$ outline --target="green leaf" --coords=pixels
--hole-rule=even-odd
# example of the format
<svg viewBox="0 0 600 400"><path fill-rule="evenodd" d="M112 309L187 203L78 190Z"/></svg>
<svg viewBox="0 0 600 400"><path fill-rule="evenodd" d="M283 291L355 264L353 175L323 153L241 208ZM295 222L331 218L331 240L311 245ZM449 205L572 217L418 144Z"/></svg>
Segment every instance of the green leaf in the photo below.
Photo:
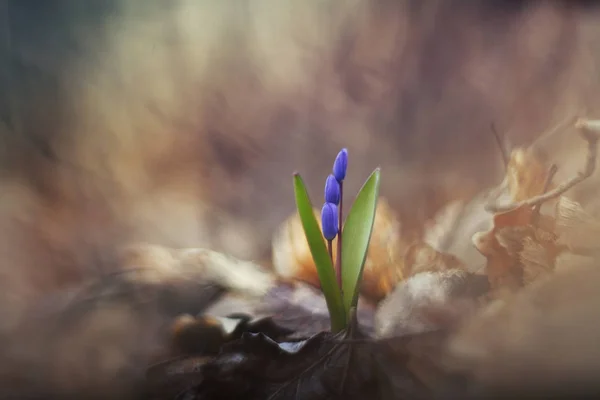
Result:
<svg viewBox="0 0 600 400"><path fill-rule="evenodd" d="M337 283L334 269L320 228L316 219L313 207L302 179L297 172L294 176L294 189L297 208L312 256L316 266L321 285L321 289L325 297L330 315L331 326L332 332L338 332L346 328L346 317L340 289Z"/></svg>
<svg viewBox="0 0 600 400"><path fill-rule="evenodd" d="M356 307L358 300L358 294L363 271L374 223L380 183L380 169L376 168L362 187L355 200L343 226L342 237L342 277L343 299L346 314L349 313L352 307Z"/></svg>

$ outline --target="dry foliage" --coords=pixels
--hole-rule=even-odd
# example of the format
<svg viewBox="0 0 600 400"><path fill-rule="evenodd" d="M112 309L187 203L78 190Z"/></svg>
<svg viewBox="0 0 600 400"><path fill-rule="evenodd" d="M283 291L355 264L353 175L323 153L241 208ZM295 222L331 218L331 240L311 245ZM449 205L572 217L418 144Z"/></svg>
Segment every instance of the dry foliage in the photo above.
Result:
<svg viewBox="0 0 600 400"><path fill-rule="evenodd" d="M429 244L422 242L417 242L408 247L404 256L404 269L406 277L412 276L419 273L429 271L444 271L454 269L466 269L466 265L453 254L441 252L435 249Z"/></svg>
<svg viewBox="0 0 600 400"><path fill-rule="evenodd" d="M567 249L561 242L572 243L573 229L580 230L576 225L586 225L592 227L598 224L592 219L583 221L581 217L583 210L574 202L562 196L566 191L591 176L595 169L598 135L593 129L592 123L583 120L577 122L577 127L588 144L588 152L583 170L574 177L559 185L553 185L552 180L557 168L555 165L545 166L534 155L534 151L520 149L514 150L508 163L506 179L500 187L507 186L513 202L507 205L495 204L497 193L492 196L486 208L494 213L492 227L489 231L476 233L473 237L473 242L478 250L487 258L486 270L493 290L498 291L502 290L515 291L537 279L554 271L557 257ZM539 214L542 203L559 198L553 216ZM577 213L579 224L574 223Z"/></svg>
<svg viewBox="0 0 600 400"><path fill-rule="evenodd" d="M457 397L463 397L473 390L481 396L508 396L525 393L563 395L575 395L575 391L565 390L569 382L579 382L582 393L597 392L592 372L600 361L596 352L586 353L598 328L594 318L597 299L590 291L599 285L597 263L600 254L597 242L600 222L586 212L580 204L565 196L565 192L592 175L596 166L596 146L600 131L596 121L580 120L576 125L588 146L584 169L563 183L552 182L558 167L544 163L532 148L514 150L507 160L506 180L478 205L492 211L490 228L473 235L472 242L487 261L480 273L467 272L474 267L467 265L455 255L440 251L426 243L415 243L405 253L406 278L379 306L375 318L376 335L386 343L425 386L452 396L452 374L458 372L465 380L459 387ZM509 204L499 205L497 199L505 189L510 196ZM429 237L438 245L444 241L439 232ZM552 201L555 206L543 213L541 205ZM465 212L462 218L479 217L479 213ZM442 220L446 230L458 225Z"/></svg>
<svg viewBox="0 0 600 400"><path fill-rule="evenodd" d="M491 119L514 127L513 138L528 140L551 119L583 104L593 110L598 106L598 13L579 2L341 1L310 2L295 0L265 8L265 2L252 0L242 7L224 2L106 2L104 7L80 7L80 2L47 2L37 11L31 2L3 2L0 50L8 62L0 131L0 159L3 169L0 206L2 265L2 322L10 327L17 320L30 317L25 304L53 304L51 292L67 290L98 271L96 257L110 252L115 244L142 241L168 246L126 255L128 266L155 265L128 275L152 285L170 281L180 294L183 283L210 277L237 293L230 303L263 294L275 281L273 275L215 251L255 260L269 253L272 233L293 206L286 180L295 167L317 177L329 166L331 154L343 144L355 155L353 165L364 173L377 161L387 172L382 191L405 225L420 225L442 205L456 198L455 182L469 180L467 187L487 185L496 171L489 161L493 150L484 131ZM79 378L98 390L120 386L113 378L129 376L121 370L139 365L139 355L147 350L139 339L158 329L133 310L113 311L109 308L93 313L54 347L51 339L31 345L49 332L43 324L33 324L34 339L9 331L4 345L15 349L2 368L28 377L48 374L71 386ZM560 196L553 229L545 229L543 222L506 226L495 240L523 270L550 271L554 243L563 251L555 262L557 270L565 255L591 258L600 228L575 201ZM395 270L403 261L405 243L392 258L382 250L382 269L369 280L377 297L384 296L402 275ZM546 169L523 167L515 152L515 168L535 180L522 194L511 189L515 202L540 195ZM415 270L439 269L440 254L416 244ZM453 254L471 270L479 267L453 247L426 242L442 254ZM505 272L498 268L499 284L518 280L518 266ZM132 347L134 363L122 362L122 349ZM452 232L456 240L471 245L468 234ZM35 358L57 358L31 369ZM169 248L203 247L181 251ZM95 368L95 360L109 368Z"/></svg>
<svg viewBox="0 0 600 400"><path fill-rule="evenodd" d="M517 155L534 153L513 152L507 175L528 179L512 178L512 204L499 206L487 199L494 210L491 229L476 234L472 241L488 262L481 272L454 254L424 240L407 245L400 233L400 223L383 198L379 203L361 294L370 300L382 300L376 309L367 302L360 302L358 327L371 338L372 352L329 342L339 356L356 353L358 357L368 356L364 363L384 374L390 394L386 398L394 399L407 390L414 390L417 397L446 387L454 370L478 383L523 382L505 373L506 366L519 359L521 349L528 341L495 343L490 330L507 319L513 326L517 304L533 327L526 328L537 332L546 320L535 310L539 296L552 296L551 286L559 286L557 296L566 296L560 282L570 272L564 255L595 259L598 248L594 239L600 231L600 223L587 214L579 204L563 194L594 172L596 135L591 122L580 126L589 145L586 170L563 184L551 183L556 167L541 165L535 174L529 174ZM176 372L176 376L190 392L206 390L207 381L226 391L231 385L219 386L222 379L236 378L249 385L270 385L274 372L265 373L259 381L247 381L246 368L262 361L273 363L273 372L284 367L274 334L283 341L300 336L305 338L328 328L327 309L318 287L316 271L296 214L287 220L273 239L273 272L257 264L204 248L174 248L145 244L128 245L118 253L118 269L124 278L89 287L81 292L87 296L81 307L77 296L67 298L57 312L44 311L45 321L60 322L67 314L69 323L55 327L61 337L41 339L34 328L39 322L21 325L18 332L34 332L7 343L4 355L22 363L22 370L42 361L41 367L55 370L47 379L37 378L29 382L36 385L52 382L64 393L91 390L110 381L107 377L121 369L134 371L140 363L166 359L173 354L210 353L210 357L176 360ZM308 359L289 357L300 362L277 384L282 391L295 384L309 398L317 388L310 381L310 363L319 363L323 356L307 352ZM269 318L269 324L248 328L255 336L226 331L221 318L243 310L256 317ZM82 369L92 339L105 351L104 357ZM504 346L511 355L495 368L490 358L500 357L486 346ZM228 352L243 351L248 363L229 365ZM347 372L330 373L318 368L313 372L323 379L342 379ZM220 375L205 380L198 378L198 370L211 371L216 365ZM552 216L541 211L541 203L557 198ZM13 344L19 348L30 345L32 352L23 358L9 349ZM531 366L545 358L523 352ZM6 379L24 379L8 370L0 371ZM249 344L265 339L266 348L259 350ZM137 341L129 334L143 335L149 332L147 341ZM351 373L359 373L359 366L349 362L338 366L352 365ZM44 346L48 349L48 359L36 353ZM566 272L554 272L560 263L567 265ZM573 369L588 364L572 360ZM501 299L488 304L490 293ZM555 300L557 319L563 310ZM364 379L371 382L375 377L368 373ZM95 379L93 373L105 378Z"/></svg>
<svg viewBox="0 0 600 400"><path fill-rule="evenodd" d="M543 163L531 149L517 149L508 157L506 181L492 192L507 189L512 202L507 205L498 205L494 196L487 198L486 208L493 211L491 229L474 234L472 242L487 260L484 271L478 271L459 257L423 240L407 245L399 233L400 224L384 199L379 202L373 237L367 261L361 295L375 301L383 300L375 310L363 304L359 314L361 330L376 338L389 353L372 362L384 369L394 397L417 381L427 391L441 390L451 380L449 372L458 371L479 384L497 384L506 380L513 385L524 382L501 370L504 366L490 367L492 350L476 350L485 356L474 357L471 353L478 346L491 346L487 325L495 326L497 318L512 318L512 304L529 301L529 290L538 293L547 281L557 285L561 275L555 271L566 255L590 257L598 247L592 238L600 231L600 223L587 214L578 203L563 195L566 191L594 173L597 135L592 122L579 122L578 126L589 145L584 171L564 183L552 182L557 166ZM207 283L216 282L246 301L245 307L251 315L268 317L288 333L281 337L306 337L326 329L328 323L325 303L317 290L319 280L297 215L291 215L273 238L273 272L268 272L256 264L239 260L205 249L177 250L145 245L128 247L123 254L124 265L147 268L139 278L152 283L169 280L202 279ZM209 344L213 350L226 345L221 326L207 314L202 317L183 315L174 320L172 336L175 349L200 349L205 353ZM211 314L225 316L240 305L226 296L217 302ZM292 384L309 394L314 387L290 377ZM553 214L542 212L541 204L554 200ZM517 351L522 342L508 347L514 361L520 357ZM218 357L203 359L202 366L222 363ZM412 381L394 388L400 376ZM523 314L528 309L535 314L534 305L521 305ZM232 341L243 347L250 337ZM533 355L528 355L531 363L541 362ZM533 323L544 323L542 317L535 316ZM488 304L491 295L501 299ZM324 380L334 377L321 371ZM472 371L482 365L486 368L476 373ZM509 340L501 346L513 345Z"/></svg>

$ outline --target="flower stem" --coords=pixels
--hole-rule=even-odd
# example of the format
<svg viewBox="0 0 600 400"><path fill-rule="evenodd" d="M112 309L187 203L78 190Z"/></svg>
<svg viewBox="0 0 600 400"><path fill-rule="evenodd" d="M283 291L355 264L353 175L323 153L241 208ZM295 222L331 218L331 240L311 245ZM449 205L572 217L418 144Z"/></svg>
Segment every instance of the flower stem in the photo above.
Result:
<svg viewBox="0 0 600 400"><path fill-rule="evenodd" d="M333 259L332 244L332 240L327 240L327 244L329 256L333 265Z"/></svg>
<svg viewBox="0 0 600 400"><path fill-rule="evenodd" d="M342 226L343 198L343 182L340 182L340 200L338 210L339 215L338 222L337 254L336 265L335 270L337 277L339 287L343 297L342 278Z"/></svg>

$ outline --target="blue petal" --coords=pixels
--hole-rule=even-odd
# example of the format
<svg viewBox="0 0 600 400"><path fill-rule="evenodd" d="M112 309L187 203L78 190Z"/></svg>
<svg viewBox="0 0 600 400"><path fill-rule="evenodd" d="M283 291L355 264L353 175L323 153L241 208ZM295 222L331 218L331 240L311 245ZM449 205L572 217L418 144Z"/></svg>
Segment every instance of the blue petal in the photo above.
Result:
<svg viewBox="0 0 600 400"><path fill-rule="evenodd" d="M322 227L324 237L328 240L333 240L336 236L338 232L338 213L337 206L332 203L325 203L321 211Z"/></svg>
<svg viewBox="0 0 600 400"><path fill-rule="evenodd" d="M325 186L325 193L324 191L325 202L332 203L337 205L339 204L341 195L339 182L337 180L334 175L329 175L326 181Z"/></svg>
<svg viewBox="0 0 600 400"><path fill-rule="evenodd" d="M346 176L346 174L348 163L348 152L346 148L343 148L338 154L334 162L333 169L333 173L336 179L340 182L344 180Z"/></svg>

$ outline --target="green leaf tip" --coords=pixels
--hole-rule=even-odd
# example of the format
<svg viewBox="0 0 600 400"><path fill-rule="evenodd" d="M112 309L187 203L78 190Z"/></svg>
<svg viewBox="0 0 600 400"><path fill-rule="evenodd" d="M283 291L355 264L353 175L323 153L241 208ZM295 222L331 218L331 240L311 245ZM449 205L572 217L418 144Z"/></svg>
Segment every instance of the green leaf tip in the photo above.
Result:
<svg viewBox="0 0 600 400"><path fill-rule="evenodd" d="M359 289L375 219L377 202L379 194L380 180L380 168L375 168L360 190L348 214L343 228L342 255L342 289L345 314L349 313L351 308L357 306Z"/></svg>
<svg viewBox="0 0 600 400"><path fill-rule="evenodd" d="M346 314L340 289L337 283L334 269L320 228L314 213L314 209L311 202L305 185L300 175L295 172L293 177L296 205L297 209L312 256L315 263L322 291L325 297L330 315L331 325L332 332L338 332L346 328Z"/></svg>

